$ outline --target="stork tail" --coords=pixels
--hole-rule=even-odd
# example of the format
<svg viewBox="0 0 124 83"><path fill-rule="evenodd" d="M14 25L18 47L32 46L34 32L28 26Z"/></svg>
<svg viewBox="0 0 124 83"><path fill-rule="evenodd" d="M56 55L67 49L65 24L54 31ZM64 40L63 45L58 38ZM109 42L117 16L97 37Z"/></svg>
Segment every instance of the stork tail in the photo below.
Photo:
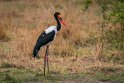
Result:
<svg viewBox="0 0 124 83"><path fill-rule="evenodd" d="M37 56L38 52L40 49L41 48L36 45L38 44L36 44L33 50L33 57L35 58Z"/></svg>

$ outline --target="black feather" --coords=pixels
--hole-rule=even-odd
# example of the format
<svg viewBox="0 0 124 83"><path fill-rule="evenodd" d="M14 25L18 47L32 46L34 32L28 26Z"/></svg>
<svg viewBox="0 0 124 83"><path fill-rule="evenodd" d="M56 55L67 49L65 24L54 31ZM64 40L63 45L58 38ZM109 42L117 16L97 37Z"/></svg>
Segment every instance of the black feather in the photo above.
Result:
<svg viewBox="0 0 124 83"><path fill-rule="evenodd" d="M36 44L35 44L33 52L33 56L36 57L38 52L42 46L46 45L52 41L53 41L55 35L55 31L53 29L53 31L47 34L46 35L45 31L41 34L37 40Z"/></svg>

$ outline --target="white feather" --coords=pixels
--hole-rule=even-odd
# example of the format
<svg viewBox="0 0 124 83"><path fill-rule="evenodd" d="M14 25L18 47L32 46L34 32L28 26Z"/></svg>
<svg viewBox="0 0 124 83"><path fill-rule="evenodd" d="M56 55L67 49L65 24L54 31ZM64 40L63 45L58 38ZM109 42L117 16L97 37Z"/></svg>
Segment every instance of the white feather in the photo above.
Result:
<svg viewBox="0 0 124 83"><path fill-rule="evenodd" d="M47 34L53 31L54 30L56 34L57 32L57 27L55 26L51 26L45 30L46 35Z"/></svg>

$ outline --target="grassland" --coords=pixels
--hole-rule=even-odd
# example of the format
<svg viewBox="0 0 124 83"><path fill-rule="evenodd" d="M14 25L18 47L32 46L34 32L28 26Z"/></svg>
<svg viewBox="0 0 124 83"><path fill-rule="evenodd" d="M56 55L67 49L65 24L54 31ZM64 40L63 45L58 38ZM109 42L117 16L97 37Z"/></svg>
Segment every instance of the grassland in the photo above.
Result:
<svg viewBox="0 0 124 83"><path fill-rule="evenodd" d="M89 2L85 0L57 0L59 1L51 0L34 0L36 1L30 0L1 0L0 3L0 41L0 81L4 83L14 82L16 83L20 82L24 83L31 82L31 83L38 82L55 83L62 82L72 83L72 82L76 83L77 82L82 83L82 82L86 83L86 82L90 83L94 82L95 83L100 83L100 81L104 81L124 83L124 68L123 59L124 61L123 52L118 55L116 51L102 50L101 36L102 13L98 4L93 0ZM42 31L46 28L51 25L56 25L53 15L55 11L60 11L64 20L68 23L68 28L62 26L61 30L57 35L56 39L50 47L50 74L47 75L47 77L43 77L43 60L45 48L41 50L39 54L41 58L37 60L31 58L32 54L32 50L38 37ZM104 51L104 56L103 54Z"/></svg>

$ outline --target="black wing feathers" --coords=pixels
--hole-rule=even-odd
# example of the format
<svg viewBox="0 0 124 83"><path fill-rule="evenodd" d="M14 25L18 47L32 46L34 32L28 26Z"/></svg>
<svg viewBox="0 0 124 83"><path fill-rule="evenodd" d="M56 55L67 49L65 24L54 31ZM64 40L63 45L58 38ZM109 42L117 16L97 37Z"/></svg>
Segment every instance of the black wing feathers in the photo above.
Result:
<svg viewBox="0 0 124 83"><path fill-rule="evenodd" d="M40 47L41 47L47 44L53 40L55 35L55 31L53 29L53 31L47 34L46 35L45 31L41 34L37 40L37 42L34 48L33 53L34 57L35 57L40 49Z"/></svg>

